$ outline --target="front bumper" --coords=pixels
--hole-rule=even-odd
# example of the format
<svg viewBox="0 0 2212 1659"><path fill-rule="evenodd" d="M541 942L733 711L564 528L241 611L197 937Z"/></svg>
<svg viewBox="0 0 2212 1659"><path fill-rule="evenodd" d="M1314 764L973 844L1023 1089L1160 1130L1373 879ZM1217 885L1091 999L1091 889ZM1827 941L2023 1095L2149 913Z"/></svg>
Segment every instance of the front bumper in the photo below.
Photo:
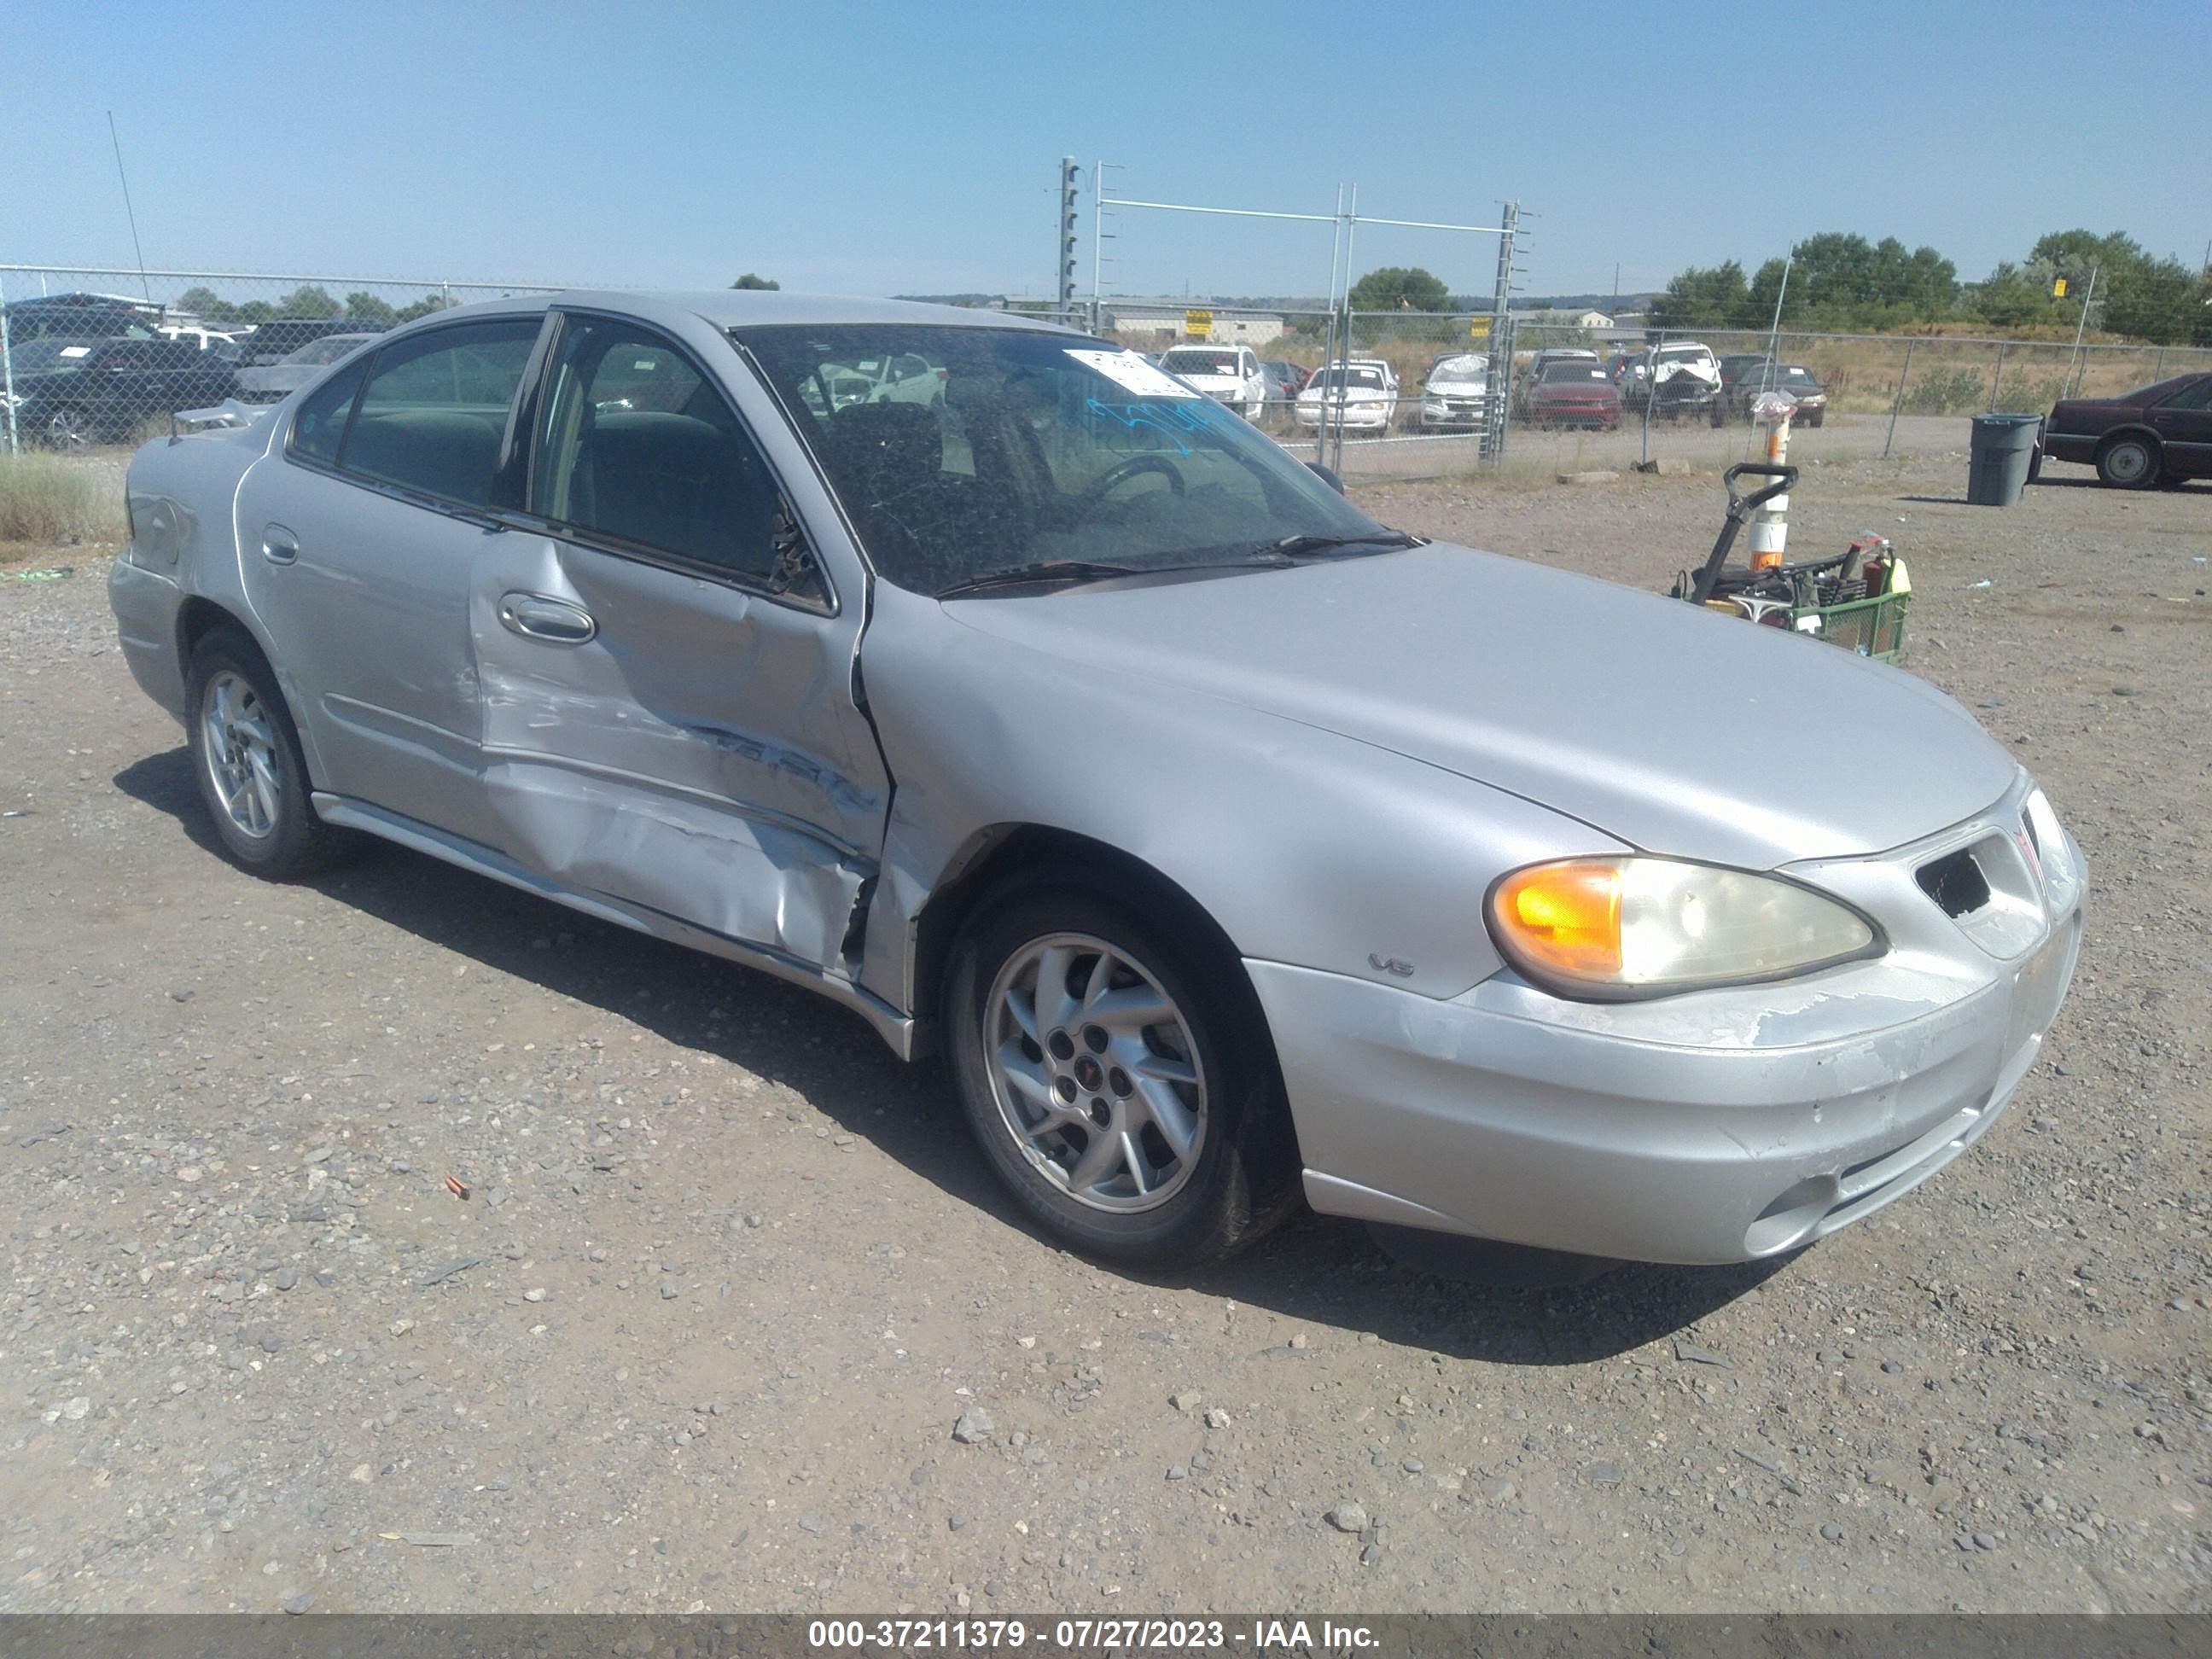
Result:
<svg viewBox="0 0 2212 1659"><path fill-rule="evenodd" d="M1340 422L1346 429L1384 429L1389 425L1390 410L1383 404L1355 404L1340 409L1333 405L1327 410L1327 423L1333 428ZM1300 405L1296 413L1300 425L1318 429L1323 424L1323 410L1313 405Z"/></svg>
<svg viewBox="0 0 2212 1659"><path fill-rule="evenodd" d="M2078 853L2067 908L2030 946L1949 1001L1928 991L1944 976L1916 973L1911 951L1805 981L1617 1006L1561 1002L1504 974L1444 1002L1362 979L1263 962L1247 963L1279 1052L1313 1207L1326 1212L1599 1256L1695 1264L1768 1257L1826 1236L1910 1191L1985 1134L2033 1063L2072 978L2082 925Z"/></svg>

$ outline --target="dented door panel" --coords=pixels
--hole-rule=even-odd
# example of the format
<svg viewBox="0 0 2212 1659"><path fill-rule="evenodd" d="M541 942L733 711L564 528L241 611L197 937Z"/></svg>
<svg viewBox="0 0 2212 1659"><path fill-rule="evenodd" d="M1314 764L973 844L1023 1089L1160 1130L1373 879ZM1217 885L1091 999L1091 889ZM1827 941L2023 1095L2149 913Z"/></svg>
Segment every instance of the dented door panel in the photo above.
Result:
<svg viewBox="0 0 2212 1659"><path fill-rule="evenodd" d="M889 791L872 738L850 695L854 617L817 615L703 576L544 535L511 532L484 549L476 573L471 616L481 689L486 793L505 853L522 866L566 886L612 896L834 973L879 848Z"/></svg>

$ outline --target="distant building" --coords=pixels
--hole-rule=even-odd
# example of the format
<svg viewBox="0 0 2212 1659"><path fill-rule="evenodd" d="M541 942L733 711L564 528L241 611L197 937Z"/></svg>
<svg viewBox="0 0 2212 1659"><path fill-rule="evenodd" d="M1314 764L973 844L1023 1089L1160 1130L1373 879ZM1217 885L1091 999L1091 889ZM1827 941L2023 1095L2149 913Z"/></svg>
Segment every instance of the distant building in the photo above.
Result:
<svg viewBox="0 0 2212 1659"><path fill-rule="evenodd" d="M1576 326L1586 329L1607 329L1614 326L1614 319L1606 314L1594 310L1584 310L1575 316Z"/></svg>
<svg viewBox="0 0 2212 1659"><path fill-rule="evenodd" d="M1148 344L1157 341L1170 343L1191 337L1186 335L1186 313L1194 310L1210 310L1211 325L1204 338L1212 343L1256 345L1281 338L1287 331L1280 313L1164 302L1109 302L1103 308L1100 329L1133 341L1143 336Z"/></svg>

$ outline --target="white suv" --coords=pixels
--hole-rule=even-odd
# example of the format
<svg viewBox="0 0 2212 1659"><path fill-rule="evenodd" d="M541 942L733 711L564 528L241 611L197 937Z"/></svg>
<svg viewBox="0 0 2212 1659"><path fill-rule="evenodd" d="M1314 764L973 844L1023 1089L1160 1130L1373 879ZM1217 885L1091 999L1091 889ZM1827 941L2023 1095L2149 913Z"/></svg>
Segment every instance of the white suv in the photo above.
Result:
<svg viewBox="0 0 2212 1659"><path fill-rule="evenodd" d="M1172 348L1164 354L1159 366L1210 398L1233 409L1252 421L1258 419L1265 406L1268 385L1255 354L1249 347L1193 343Z"/></svg>

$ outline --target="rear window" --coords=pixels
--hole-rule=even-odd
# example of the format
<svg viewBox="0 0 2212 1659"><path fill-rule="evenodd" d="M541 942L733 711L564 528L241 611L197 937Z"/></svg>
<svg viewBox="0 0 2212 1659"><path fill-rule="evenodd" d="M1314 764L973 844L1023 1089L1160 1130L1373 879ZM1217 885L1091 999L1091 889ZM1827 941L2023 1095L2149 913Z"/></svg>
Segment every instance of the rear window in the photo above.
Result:
<svg viewBox="0 0 2212 1659"><path fill-rule="evenodd" d="M1540 378L1542 384L1567 383L1607 382L1607 378L1601 368L1593 364L1569 362L1552 363L1545 367Z"/></svg>
<svg viewBox="0 0 2212 1659"><path fill-rule="evenodd" d="M1237 373L1238 354L1232 350L1205 350L1174 349L1166 354L1162 366L1170 373L1187 374L1224 374Z"/></svg>

